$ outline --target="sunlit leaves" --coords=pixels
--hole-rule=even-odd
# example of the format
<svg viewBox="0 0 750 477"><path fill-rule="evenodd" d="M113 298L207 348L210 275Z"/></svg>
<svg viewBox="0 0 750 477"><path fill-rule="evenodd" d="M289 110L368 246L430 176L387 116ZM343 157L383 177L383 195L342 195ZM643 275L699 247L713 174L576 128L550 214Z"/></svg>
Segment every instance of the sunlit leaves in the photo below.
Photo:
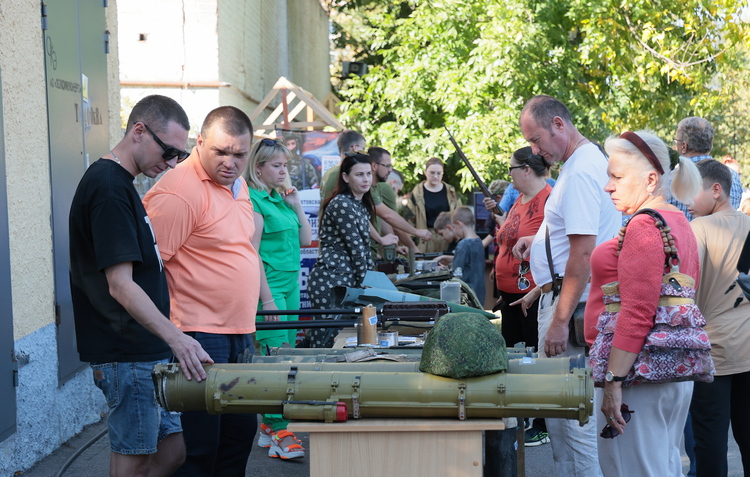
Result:
<svg viewBox="0 0 750 477"><path fill-rule="evenodd" d="M435 155L451 160L446 176L456 185L467 189L473 185L468 174L461 175L442 125L447 123L477 168L488 180L506 177L508 155L516 148L525 145L518 128L518 115L525 100L541 93L555 95L569 106L581 131L600 143L611 133L625 129L650 128L669 140L679 119L689 115L715 116L730 99L737 109L748 100L731 83L741 84L737 77L747 78L747 62L741 54L750 40L748 25L739 20L741 4L736 0L545 0L429 1L360 0L345 3L333 17L338 23L339 45L346 44L372 67L365 77L345 80L337 93L345 100L343 122L366 133L370 144L386 146L413 185L426 158ZM722 150L724 137L717 137L717 149Z"/></svg>

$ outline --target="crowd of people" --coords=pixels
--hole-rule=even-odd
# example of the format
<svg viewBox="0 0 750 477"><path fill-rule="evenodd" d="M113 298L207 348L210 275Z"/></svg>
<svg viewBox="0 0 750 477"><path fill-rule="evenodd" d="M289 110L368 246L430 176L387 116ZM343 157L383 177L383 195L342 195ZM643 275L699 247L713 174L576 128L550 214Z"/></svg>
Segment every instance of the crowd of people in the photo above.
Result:
<svg viewBox="0 0 750 477"><path fill-rule="evenodd" d="M264 414L259 426L255 415L164 412L154 400L150 368L175 357L188 379L205 380L203 364L236 362L243 353L297 344L297 330L256 330L256 320L275 321L298 319L274 311L300 309L300 248L311 245L312 229L301 203L299 190L320 187L319 255L307 283L313 309L336 309L335 286L358 287L386 250L435 254L485 302L485 246L494 241L495 251L490 283L497 293L503 335L509 347L520 341L537 348L541 357L574 356L592 349L597 411L587 425L564 419L534 419L525 434L530 446L551 442L556 476L681 475L680 446L683 436L697 475L725 475L728 431L730 422L746 468L750 470L750 442L742 425L750 422L750 303L735 284L738 260L750 228L750 218L738 210L743 189L737 173L712 157L713 127L703 118L687 117L677 125L674 144L679 160L672 160L666 143L650 131L625 132L607 139L603 148L583 135L575 126L566 105L544 94L528 100L519 116L520 131L529 145L511 154L508 171L512 183L496 180L484 206L492 212L490 239L480 239L474 213L444 179L445 164L435 156L426 161L423 180L408 195L401 207L397 198L405 183L386 148L369 147L361 134L347 129L337 139L341 162L323 175L300 154L300 137L253 140L253 127L245 112L227 105L207 114L192 152L185 151L190 124L180 104L157 94L141 100L131 112L123 139L85 172L74 197L70 214L71 285L80 358L91 363L94 379L108 401L112 475L243 475L255 435L272 458L302 458L306 452L281 415ZM651 334L673 302L663 298L671 290L679 292L685 324L706 333L712 349L702 360L692 353L679 366L699 368L703 377L649 381L638 365L650 351ZM303 346L331 347L335 330L308 329ZM153 177L167 171L141 201L132 184L138 173ZM582 323L586 344L573 340L574 312L585 309ZM550 169L561 163L556 180L550 178Z"/></svg>

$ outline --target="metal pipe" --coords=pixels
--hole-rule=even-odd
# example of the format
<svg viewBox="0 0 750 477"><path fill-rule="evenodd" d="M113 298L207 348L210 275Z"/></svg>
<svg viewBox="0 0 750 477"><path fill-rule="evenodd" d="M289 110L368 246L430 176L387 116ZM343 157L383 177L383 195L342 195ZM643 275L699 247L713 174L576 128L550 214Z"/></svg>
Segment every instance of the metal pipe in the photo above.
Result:
<svg viewBox="0 0 750 477"><path fill-rule="evenodd" d="M415 254L413 250L409 249L408 257L409 275L407 276L411 277L415 275Z"/></svg>
<svg viewBox="0 0 750 477"><path fill-rule="evenodd" d="M325 416L311 417L311 413L302 411L310 407L299 405L308 402L325 403L331 407L344 402L350 417L439 417L465 419L470 418L536 417L576 419L582 424L587 422L593 411L593 383L589 369L577 369L567 374L520 374L500 373L458 380L421 373L323 371L305 371L292 367L292 371L258 371L249 364L223 364L206 366L207 378L200 383L186 380L177 363L155 365L153 375L158 402L168 411L204 410L211 414L236 413L282 413L286 419L312 419L333 420L331 411Z"/></svg>
<svg viewBox="0 0 750 477"><path fill-rule="evenodd" d="M268 330L291 329L305 329L320 328L343 327L352 327L357 323L357 319L350 319L348 320L312 320L288 321L272 322L260 321L256 322L256 330Z"/></svg>
<svg viewBox="0 0 750 477"><path fill-rule="evenodd" d="M256 310L256 316L277 315L359 315L362 311L362 307L353 307L355 308L335 309L317 309L295 310Z"/></svg>

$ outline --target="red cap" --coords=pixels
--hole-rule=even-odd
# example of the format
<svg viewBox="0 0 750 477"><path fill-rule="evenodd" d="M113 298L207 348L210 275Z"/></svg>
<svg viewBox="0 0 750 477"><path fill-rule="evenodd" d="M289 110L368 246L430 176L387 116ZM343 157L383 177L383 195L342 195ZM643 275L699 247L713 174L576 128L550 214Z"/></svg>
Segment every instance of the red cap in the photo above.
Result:
<svg viewBox="0 0 750 477"><path fill-rule="evenodd" d="M336 411L336 421L339 422L343 422L348 420L348 412L347 408L346 403L342 402L338 402L337 404Z"/></svg>

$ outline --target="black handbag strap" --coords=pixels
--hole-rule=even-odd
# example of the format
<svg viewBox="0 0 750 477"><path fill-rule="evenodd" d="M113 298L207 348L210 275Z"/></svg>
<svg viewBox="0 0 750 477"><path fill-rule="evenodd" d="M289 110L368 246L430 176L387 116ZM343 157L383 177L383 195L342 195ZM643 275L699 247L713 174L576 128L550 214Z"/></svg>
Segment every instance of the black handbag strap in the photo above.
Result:
<svg viewBox="0 0 750 477"><path fill-rule="evenodd" d="M738 272L747 274L750 270L750 232L745 240L740 256L738 260L737 267Z"/></svg>
<svg viewBox="0 0 750 477"><path fill-rule="evenodd" d="M552 284L553 298L557 296L560 291L560 287L558 286L559 280L559 275L555 273L554 268L551 250L551 244L550 237L549 226L546 226L545 237L545 246L548 263Z"/></svg>

